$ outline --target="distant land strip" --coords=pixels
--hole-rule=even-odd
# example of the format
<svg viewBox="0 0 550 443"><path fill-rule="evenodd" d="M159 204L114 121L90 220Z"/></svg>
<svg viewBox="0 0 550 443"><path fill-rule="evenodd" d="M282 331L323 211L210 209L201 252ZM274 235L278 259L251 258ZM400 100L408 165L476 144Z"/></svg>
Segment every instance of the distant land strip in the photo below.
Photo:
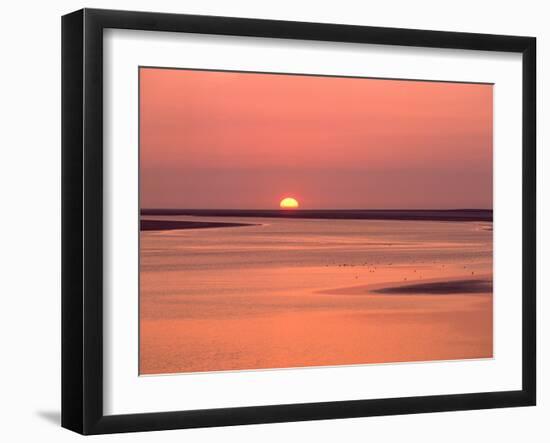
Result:
<svg viewBox="0 0 550 443"><path fill-rule="evenodd" d="M162 231L171 230L194 229L212 228L231 227L256 226L258 225L254 224L235 223L215 222L191 221L162 220L140 220L140 231Z"/></svg>
<svg viewBox="0 0 550 443"><path fill-rule="evenodd" d="M434 210L430 209L422 210L358 210L354 209L344 210L309 210L305 209L269 210L211 209L141 209L141 215L148 216L177 216L230 217L254 217L285 218L318 219L353 219L376 220L408 220L431 221L480 221L493 222L493 211L489 209L468 209Z"/></svg>

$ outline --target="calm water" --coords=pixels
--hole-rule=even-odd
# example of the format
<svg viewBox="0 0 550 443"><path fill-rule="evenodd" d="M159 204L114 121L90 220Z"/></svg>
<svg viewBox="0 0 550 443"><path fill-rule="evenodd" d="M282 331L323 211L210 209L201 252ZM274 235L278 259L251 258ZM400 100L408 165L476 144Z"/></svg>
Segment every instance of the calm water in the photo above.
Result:
<svg viewBox="0 0 550 443"><path fill-rule="evenodd" d="M141 232L140 354L142 374L271 368L485 357L492 357L492 293L413 294L376 294L376 288L414 283L472 279L492 279L492 223L358 220L310 220L292 219L156 216L151 219L252 223L259 226Z"/></svg>

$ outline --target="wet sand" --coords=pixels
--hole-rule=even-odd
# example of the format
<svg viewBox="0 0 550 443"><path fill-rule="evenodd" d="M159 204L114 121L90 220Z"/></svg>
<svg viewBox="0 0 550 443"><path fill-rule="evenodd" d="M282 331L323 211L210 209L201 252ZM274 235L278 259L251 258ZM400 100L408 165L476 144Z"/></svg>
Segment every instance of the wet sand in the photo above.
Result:
<svg viewBox="0 0 550 443"><path fill-rule="evenodd" d="M205 229L141 233L140 374L150 374L368 364L379 363L488 358L493 356L492 236L485 223L370 221L251 219L258 226L213 230ZM240 219L223 219L229 223L240 223Z"/></svg>
<svg viewBox="0 0 550 443"><path fill-rule="evenodd" d="M380 294L417 295L422 295L475 294L492 293L492 275L483 275L475 278L443 279L436 279L428 281L405 283L401 282L378 285L366 285L320 291L320 293L339 295L345 294L350 295Z"/></svg>
<svg viewBox="0 0 550 443"><path fill-rule="evenodd" d="M442 281L427 283L420 283L409 285L397 286L382 288L373 291L374 293L383 294L431 294L435 295L440 294L469 294L492 293L492 279L471 279L469 280L463 279L452 281Z"/></svg>

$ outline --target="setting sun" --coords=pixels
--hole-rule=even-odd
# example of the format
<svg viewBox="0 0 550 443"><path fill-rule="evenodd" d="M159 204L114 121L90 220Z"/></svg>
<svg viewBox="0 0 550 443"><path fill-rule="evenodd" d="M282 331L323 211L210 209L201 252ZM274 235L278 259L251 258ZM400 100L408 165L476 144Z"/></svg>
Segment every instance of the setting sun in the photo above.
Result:
<svg viewBox="0 0 550 443"><path fill-rule="evenodd" d="M289 209L298 208L299 204L297 200L293 198L289 197L282 199L280 203L280 208L285 209Z"/></svg>

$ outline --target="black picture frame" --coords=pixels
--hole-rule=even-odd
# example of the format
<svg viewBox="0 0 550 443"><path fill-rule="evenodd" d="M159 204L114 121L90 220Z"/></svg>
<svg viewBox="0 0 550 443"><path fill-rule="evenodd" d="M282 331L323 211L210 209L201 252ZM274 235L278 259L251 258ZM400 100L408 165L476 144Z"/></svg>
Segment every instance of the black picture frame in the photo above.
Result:
<svg viewBox="0 0 550 443"><path fill-rule="evenodd" d="M82 434L95 434L294 421L493 408L535 405L536 401L536 81L536 38L526 37L371 27L207 16L83 9L64 16L62 20L62 426ZM103 30L108 28L293 39L509 52L522 54L523 73L522 122L523 183L522 354L522 389L515 391L467 393L462 394L262 406L121 415L103 415L103 301L102 297L103 241L103 87Z"/></svg>

